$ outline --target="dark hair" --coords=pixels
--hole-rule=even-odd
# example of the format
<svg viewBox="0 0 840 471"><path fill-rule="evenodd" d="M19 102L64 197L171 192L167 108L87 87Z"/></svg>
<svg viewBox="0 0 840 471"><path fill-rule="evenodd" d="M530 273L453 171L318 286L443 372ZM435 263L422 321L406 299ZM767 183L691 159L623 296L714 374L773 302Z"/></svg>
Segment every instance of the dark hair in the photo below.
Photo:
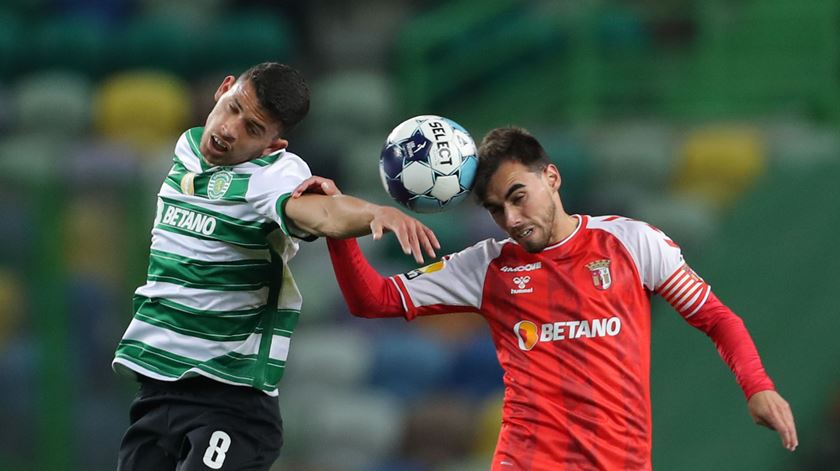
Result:
<svg viewBox="0 0 840 471"><path fill-rule="evenodd" d="M494 129L487 133L482 140L478 150L478 164L473 192L479 203L483 203L485 199L489 181L504 161L512 161L521 163L534 172L539 172L546 168L551 162L539 141L525 129L516 127L504 127Z"/></svg>
<svg viewBox="0 0 840 471"><path fill-rule="evenodd" d="M285 134L297 125L308 113L310 101L310 93L308 85L300 72L288 65L272 62L266 62L253 66L239 76L238 81L249 81L253 84L257 100L270 117L278 121L281 125L281 133Z"/></svg>

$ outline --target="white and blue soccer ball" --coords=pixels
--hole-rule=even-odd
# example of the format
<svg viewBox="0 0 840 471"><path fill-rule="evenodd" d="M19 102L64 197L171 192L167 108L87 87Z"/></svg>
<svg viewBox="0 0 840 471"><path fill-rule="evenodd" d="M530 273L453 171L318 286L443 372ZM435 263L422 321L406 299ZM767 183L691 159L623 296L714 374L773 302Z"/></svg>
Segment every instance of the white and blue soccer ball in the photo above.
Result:
<svg viewBox="0 0 840 471"><path fill-rule="evenodd" d="M466 129L450 119L434 115L424 115L411 118L398 125L388 136L380 156L380 174L383 186L393 199L408 209L423 213L438 212L452 207L467 198L474 184L477 162L475 143Z"/></svg>

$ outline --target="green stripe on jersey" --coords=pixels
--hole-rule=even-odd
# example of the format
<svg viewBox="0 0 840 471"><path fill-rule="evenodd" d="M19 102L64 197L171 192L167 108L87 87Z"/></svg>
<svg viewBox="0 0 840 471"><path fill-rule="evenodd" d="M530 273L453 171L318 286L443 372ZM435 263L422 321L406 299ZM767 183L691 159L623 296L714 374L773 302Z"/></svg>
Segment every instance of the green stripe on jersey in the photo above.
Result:
<svg viewBox="0 0 840 471"><path fill-rule="evenodd" d="M190 128L186 133L187 140L194 155L199 161L202 171L205 171L213 167L205 161L199 149L200 141L204 131L203 127Z"/></svg>
<svg viewBox="0 0 840 471"><path fill-rule="evenodd" d="M171 330L181 334L208 340L223 341L243 341L256 330L261 315L265 310L265 306L259 308L239 311L200 311L169 300L157 298L149 298L139 295L135 295L134 300L136 318L153 325Z"/></svg>
<svg viewBox="0 0 840 471"><path fill-rule="evenodd" d="M150 253L150 259L148 273L148 280L168 282L187 287L221 291L248 291L260 289L266 286L270 280L271 271L271 262L264 260L245 260L221 262L214 262L200 261L166 252L152 249Z"/></svg>
<svg viewBox="0 0 840 471"><path fill-rule="evenodd" d="M263 249L268 247L266 236L278 226L273 222L264 223L252 221L245 221L217 212L171 198L160 196L163 206L156 228L205 240L213 240L225 242L248 248Z"/></svg>
<svg viewBox="0 0 840 471"><path fill-rule="evenodd" d="M245 202L250 179L251 175L246 173L238 173L230 172L232 176L230 185L223 195L216 199L224 201ZM181 184L182 180L189 172L185 166L180 162L176 161L166 178L165 183L183 194L183 189ZM193 190L193 195L204 198L208 198L208 190L211 178L218 172L209 172L211 173L194 174L192 186Z"/></svg>
<svg viewBox="0 0 840 471"><path fill-rule="evenodd" d="M249 162L262 167L270 165L280 158L284 151L281 151L276 153L263 156L249 161Z"/></svg>
<svg viewBox="0 0 840 471"><path fill-rule="evenodd" d="M202 362L154 347L139 341L127 339L123 339L118 346L116 357L125 359L164 376L172 378L180 378L189 370L194 368L205 371L213 375L235 383L254 386L253 382L257 363L256 355L243 355L233 352ZM278 360L272 360L267 366L266 381L256 386L260 389L270 391L274 389L282 374L286 362Z"/></svg>

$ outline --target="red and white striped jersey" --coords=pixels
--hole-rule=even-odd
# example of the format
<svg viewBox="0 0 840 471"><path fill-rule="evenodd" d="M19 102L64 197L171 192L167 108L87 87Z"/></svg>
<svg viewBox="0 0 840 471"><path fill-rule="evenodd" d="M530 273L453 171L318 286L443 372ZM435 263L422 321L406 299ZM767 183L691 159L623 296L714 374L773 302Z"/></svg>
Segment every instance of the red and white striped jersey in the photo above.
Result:
<svg viewBox="0 0 840 471"><path fill-rule="evenodd" d="M504 374L505 391L502 429L493 463L493 470L553 471L563 469L650 470L651 422L649 379L650 349L650 293L659 293L687 319L697 312L709 296L711 288L686 265L679 246L657 229L645 223L617 216L600 217L580 216L577 229L565 239L537 253L529 253L513 241L486 240L424 268L389 278L399 289L407 319L428 314L473 311L487 318Z"/></svg>

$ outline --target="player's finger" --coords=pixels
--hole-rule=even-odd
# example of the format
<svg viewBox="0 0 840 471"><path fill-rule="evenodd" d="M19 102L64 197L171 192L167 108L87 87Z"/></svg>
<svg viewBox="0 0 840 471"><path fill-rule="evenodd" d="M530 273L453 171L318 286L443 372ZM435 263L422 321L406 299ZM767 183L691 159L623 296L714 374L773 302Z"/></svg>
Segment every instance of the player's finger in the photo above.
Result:
<svg viewBox="0 0 840 471"><path fill-rule="evenodd" d="M372 236L374 240L379 240L382 238L383 232L383 228L381 224L381 223L375 221L370 224L371 232Z"/></svg>
<svg viewBox="0 0 840 471"><path fill-rule="evenodd" d="M418 236L421 243L426 252L433 260L436 256L433 242L429 234L431 232L424 226L418 227Z"/></svg>
<svg viewBox="0 0 840 471"><path fill-rule="evenodd" d="M785 402L781 404L776 404L770 408L768 417L762 421L768 427L778 432L783 446L792 452L798 444L796 437L795 426L790 408Z"/></svg>
<svg viewBox="0 0 840 471"><path fill-rule="evenodd" d="M434 232L429 228L424 226L424 229L427 235L433 246L436 250L440 250L441 246Z"/></svg>
<svg viewBox="0 0 840 471"><path fill-rule="evenodd" d="M412 253L411 250L411 245L408 237L407 232L404 226L399 226L397 227L389 227L388 229L393 232L399 243L404 254L408 255Z"/></svg>
<svg viewBox="0 0 840 471"><path fill-rule="evenodd" d="M412 254L414 255L414 259L419 263L424 263L424 260L421 248L421 244L415 227L410 227L408 231L408 238Z"/></svg>
<svg viewBox="0 0 840 471"><path fill-rule="evenodd" d="M339 195L343 194L341 192L332 180L326 179L320 185L321 189L325 195L332 196Z"/></svg>
<svg viewBox="0 0 840 471"><path fill-rule="evenodd" d="M785 433L783 438L785 446L789 451L794 451L798 445L798 440L794 418L789 406L786 403L783 408L781 420L785 428Z"/></svg>
<svg viewBox="0 0 840 471"><path fill-rule="evenodd" d="M295 189L292 194L292 198L297 198L307 191L310 187L316 184L318 177L313 176L306 179L298 185Z"/></svg>

